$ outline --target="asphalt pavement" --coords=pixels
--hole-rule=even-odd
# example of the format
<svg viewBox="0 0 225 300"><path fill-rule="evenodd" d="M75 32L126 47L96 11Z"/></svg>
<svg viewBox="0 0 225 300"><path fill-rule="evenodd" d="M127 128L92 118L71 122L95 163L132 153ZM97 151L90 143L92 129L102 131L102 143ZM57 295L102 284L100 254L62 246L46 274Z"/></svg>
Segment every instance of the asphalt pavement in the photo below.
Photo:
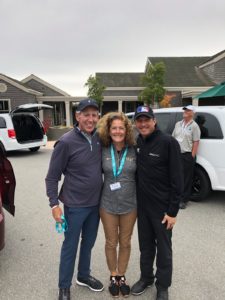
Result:
<svg viewBox="0 0 225 300"><path fill-rule="evenodd" d="M57 288L60 247L64 236L56 232L45 192L45 186L44 182L52 149L53 143L49 143L47 147L36 153L32 153L28 151L13 152L8 157L13 165L17 182L16 191L16 214L14 218L6 212L6 246L0 253L0 300L46 300L57 299ZM173 283L170 289L170 300L225 300L225 192L213 192L210 197L201 203L190 202L187 208L179 212L177 223L173 232L174 266ZM106 289L100 293L92 292L86 288L77 286L75 282L76 268L74 275L74 282L71 288L71 299L82 300L100 300L111 299L107 288L109 277L104 254L104 236L101 223L99 232L92 256L92 274L103 282ZM139 277L139 255L137 230L135 226L132 242L132 251L128 270L126 275L131 286ZM142 296L130 296L130 299L138 299L142 300L155 299L156 292L155 287L150 287Z"/></svg>

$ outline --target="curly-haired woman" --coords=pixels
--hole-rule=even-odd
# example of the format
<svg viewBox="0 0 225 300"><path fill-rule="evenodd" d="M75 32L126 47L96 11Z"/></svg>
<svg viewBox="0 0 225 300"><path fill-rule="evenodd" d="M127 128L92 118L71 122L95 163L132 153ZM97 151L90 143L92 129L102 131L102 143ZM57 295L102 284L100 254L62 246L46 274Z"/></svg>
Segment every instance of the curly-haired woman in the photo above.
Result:
<svg viewBox="0 0 225 300"><path fill-rule="evenodd" d="M126 281L125 274L130 256L131 246L131 238L137 214L136 207L136 187L135 183L136 165L136 157L134 147L134 139L132 125L127 117L122 113L115 112L106 114L99 122L98 127L99 136L103 146L102 155L102 166L104 174L104 183L101 200L100 210L100 214L106 238L105 249L107 263L110 273L109 293L114 297L118 297L120 292L124 297L129 296L130 292L130 288Z"/></svg>

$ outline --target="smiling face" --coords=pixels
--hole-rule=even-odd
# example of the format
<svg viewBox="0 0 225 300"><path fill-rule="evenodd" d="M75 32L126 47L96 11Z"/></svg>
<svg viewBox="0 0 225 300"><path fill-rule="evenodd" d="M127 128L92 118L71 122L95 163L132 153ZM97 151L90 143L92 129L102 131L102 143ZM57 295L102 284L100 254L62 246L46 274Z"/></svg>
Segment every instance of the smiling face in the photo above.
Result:
<svg viewBox="0 0 225 300"><path fill-rule="evenodd" d="M140 116L135 120L135 124L139 132L144 138L151 134L155 129L156 121L154 118L150 118L145 116Z"/></svg>
<svg viewBox="0 0 225 300"><path fill-rule="evenodd" d="M126 131L125 125L123 121L119 119L116 119L112 121L109 131L109 134L111 138L113 143L116 144L125 145L125 141Z"/></svg>
<svg viewBox="0 0 225 300"><path fill-rule="evenodd" d="M76 118L79 124L78 125L78 126L80 129L88 134L91 134L94 130L98 121L99 118L99 114L97 109L93 107L88 107L82 111L78 113L76 113Z"/></svg>
<svg viewBox="0 0 225 300"><path fill-rule="evenodd" d="M183 112L183 116L184 120L189 121L192 119L193 119L194 113L194 111L188 109L184 109Z"/></svg>

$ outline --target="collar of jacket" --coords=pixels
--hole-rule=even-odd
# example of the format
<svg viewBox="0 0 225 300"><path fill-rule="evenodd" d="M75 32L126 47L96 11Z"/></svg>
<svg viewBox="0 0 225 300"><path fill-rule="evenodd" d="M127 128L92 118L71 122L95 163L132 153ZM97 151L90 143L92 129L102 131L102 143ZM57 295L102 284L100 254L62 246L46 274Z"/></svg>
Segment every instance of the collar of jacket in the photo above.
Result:
<svg viewBox="0 0 225 300"><path fill-rule="evenodd" d="M139 138L140 138L142 142L146 142L151 140L155 138L154 137L158 135L158 134L162 132L158 129L155 129L154 131L145 138L142 138L144 137L140 134L139 133Z"/></svg>
<svg viewBox="0 0 225 300"><path fill-rule="evenodd" d="M75 126L74 128L75 132L83 135L84 137L85 132L82 132L78 126ZM92 138L96 133L96 128L95 128L91 135Z"/></svg>

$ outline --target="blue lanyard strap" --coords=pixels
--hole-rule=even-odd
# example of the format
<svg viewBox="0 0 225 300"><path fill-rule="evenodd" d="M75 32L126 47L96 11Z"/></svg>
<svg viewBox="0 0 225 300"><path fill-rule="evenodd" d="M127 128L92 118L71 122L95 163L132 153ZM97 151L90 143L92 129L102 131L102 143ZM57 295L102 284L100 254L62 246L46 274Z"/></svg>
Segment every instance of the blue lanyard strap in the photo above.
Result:
<svg viewBox="0 0 225 300"><path fill-rule="evenodd" d="M111 145L111 151L112 167L114 177L116 177L120 175L123 169L125 162L128 150L128 148L127 146L123 154L119 167L118 171L117 169L114 150L112 143Z"/></svg>
<svg viewBox="0 0 225 300"><path fill-rule="evenodd" d="M60 233L66 232L68 229L67 221L66 220L64 215L61 216L62 222L63 223L59 222L56 222L55 227L57 232Z"/></svg>

